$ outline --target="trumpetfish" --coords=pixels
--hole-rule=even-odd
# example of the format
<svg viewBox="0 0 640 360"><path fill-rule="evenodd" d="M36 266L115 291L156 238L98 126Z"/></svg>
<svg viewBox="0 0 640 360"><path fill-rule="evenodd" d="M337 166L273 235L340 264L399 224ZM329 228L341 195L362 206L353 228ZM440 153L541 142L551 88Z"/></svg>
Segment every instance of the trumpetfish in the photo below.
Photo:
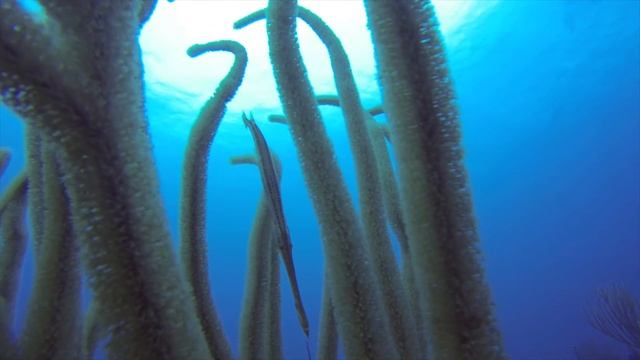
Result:
<svg viewBox="0 0 640 360"><path fill-rule="evenodd" d="M310 358L309 341L309 325L307 316L302 301L296 275L292 252L292 245L288 228L285 221L280 190L277 179L274 166L269 148L265 138L255 122L251 113L248 118L244 112L241 117L245 125L249 130L254 141L258 157L261 177L265 193L276 223L275 230L277 234L278 246L282 260L285 266L292 291L297 315L300 325L307 339L307 353Z"/></svg>

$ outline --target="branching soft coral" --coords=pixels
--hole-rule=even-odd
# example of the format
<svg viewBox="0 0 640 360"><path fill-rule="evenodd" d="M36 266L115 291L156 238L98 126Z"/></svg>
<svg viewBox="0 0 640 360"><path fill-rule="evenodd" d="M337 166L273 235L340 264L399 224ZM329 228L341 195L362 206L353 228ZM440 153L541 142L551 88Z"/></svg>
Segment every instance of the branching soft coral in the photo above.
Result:
<svg viewBox="0 0 640 360"><path fill-rule="evenodd" d="M24 223L26 212L26 202L28 182L26 174L22 174L15 178L9 187L2 195L0 199L0 346L3 350L0 354L0 359L8 359L15 358L17 350L12 332L12 325L14 318L14 307L21 266L26 245L26 235Z"/></svg>
<svg viewBox="0 0 640 360"><path fill-rule="evenodd" d="M280 333L280 295L278 249L274 230L275 224L274 215L270 208L268 197L264 191L260 197L249 239L248 250L248 263L240 324L240 334L239 355L240 359L262 358L267 359L282 359L282 347ZM261 166L257 155L246 155L232 158L231 163L235 165L242 164L250 164ZM274 152L271 152L276 178L280 181L282 172L279 159Z"/></svg>

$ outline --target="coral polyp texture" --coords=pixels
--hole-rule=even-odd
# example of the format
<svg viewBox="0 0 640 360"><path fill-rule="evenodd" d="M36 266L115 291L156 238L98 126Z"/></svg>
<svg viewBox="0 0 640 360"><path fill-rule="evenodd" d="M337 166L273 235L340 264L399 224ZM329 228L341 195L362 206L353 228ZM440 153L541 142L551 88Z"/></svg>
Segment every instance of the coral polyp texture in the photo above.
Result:
<svg viewBox="0 0 640 360"><path fill-rule="evenodd" d="M271 0L267 7L236 22L236 30L265 19L270 59L284 116L269 119L287 124L321 232L325 263L321 319L318 331L310 327L304 307L306 284L298 284L292 253L293 240L285 221L280 183L282 167L252 116L243 118L256 144L256 154L232 159L233 164L257 164L263 188L248 243L249 253L238 346L241 359L285 359L280 326L281 312L296 312L302 334L317 340L317 358L336 359L340 347L347 359L501 359L505 357L479 255L470 196L463 167L458 120L439 31L432 6L425 0L365 0L384 103L368 111L362 103L348 56L339 38L317 15L292 0ZM40 0L45 16L36 17L15 0L0 3L0 100L20 117L26 126L26 167L0 198L0 359L63 359L92 358L101 340L110 359L232 359L235 345L225 334L213 297L224 290L210 285L209 273L221 270L207 260L206 188L210 151L228 104L242 84L249 60L243 45L229 39L191 46L186 54L197 58L207 52L222 51L234 54L234 65L202 108L189 134L183 166L179 226L179 252L173 246L152 153L143 93L143 69L137 37L157 5L153 0L110 1ZM326 48L338 96L315 96L297 42L297 18L310 26ZM358 207L354 206L319 109L319 104L341 107L355 164ZM32 240L36 264L35 281L23 332L13 334L16 286L26 242ZM291 308L280 303L279 255L285 267L294 301ZM81 277L85 275L92 302L87 312L81 312ZM0 149L0 176L9 160L9 150ZM401 265L393 252L392 238L398 239ZM390 126L372 119L384 111Z"/></svg>

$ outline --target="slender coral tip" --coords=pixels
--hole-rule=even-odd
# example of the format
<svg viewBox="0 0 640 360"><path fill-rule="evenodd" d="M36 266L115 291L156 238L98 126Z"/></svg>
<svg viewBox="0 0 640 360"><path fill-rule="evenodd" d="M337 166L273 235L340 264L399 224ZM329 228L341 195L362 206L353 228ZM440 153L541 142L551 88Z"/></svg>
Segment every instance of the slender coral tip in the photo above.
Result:
<svg viewBox="0 0 640 360"><path fill-rule="evenodd" d="M206 52L223 51L227 51L233 53L237 57L241 58L246 59L247 56L245 48L240 44L234 41L230 40L222 40L218 41L215 41L203 44L195 44L187 49L187 55L193 58L203 54Z"/></svg>
<svg viewBox="0 0 640 360"><path fill-rule="evenodd" d="M195 44L193 45L187 49L187 55L193 58L196 57L202 53L202 44Z"/></svg>
<svg viewBox="0 0 640 360"><path fill-rule="evenodd" d="M316 101L317 101L319 105L340 106L340 100L338 96L334 95L319 95L317 96L316 97Z"/></svg>
<svg viewBox="0 0 640 360"><path fill-rule="evenodd" d="M5 148L0 148L0 175L1 177L4 172L4 171L8 165L9 162L11 157L11 152L9 149Z"/></svg>
<svg viewBox="0 0 640 360"><path fill-rule="evenodd" d="M249 127L249 122L251 121L250 118L248 118L245 112L242 112L242 120L245 126L248 127Z"/></svg>
<svg viewBox="0 0 640 360"><path fill-rule="evenodd" d="M241 29L258 21L261 20L265 19L266 15L265 9L261 9L250 14L238 20L233 24L233 29L237 30Z"/></svg>

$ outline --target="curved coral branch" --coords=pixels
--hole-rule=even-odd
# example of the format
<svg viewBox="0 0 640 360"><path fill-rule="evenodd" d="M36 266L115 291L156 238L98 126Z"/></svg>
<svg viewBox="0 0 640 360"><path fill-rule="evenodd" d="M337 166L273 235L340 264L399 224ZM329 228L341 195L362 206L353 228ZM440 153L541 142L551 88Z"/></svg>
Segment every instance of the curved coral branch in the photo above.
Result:
<svg viewBox="0 0 640 360"><path fill-rule="evenodd" d="M304 174L322 230L324 248L332 281L331 285L332 297L341 334L343 335L347 356L355 358L387 358L396 356L392 347L388 342L388 327L378 314L383 308L375 283L375 275L367 257L362 231L343 179L335 160L334 154L321 119L301 57L296 38L295 21L296 1L270 1L267 13L267 27L270 55L280 97L286 116L290 121L289 127L300 157Z"/></svg>
<svg viewBox="0 0 640 360"><path fill-rule="evenodd" d="M328 273L325 268L324 274L322 298L320 321L320 328L318 334L318 344L317 359L324 360L334 360L338 358L338 333L334 315L334 311L331 299L330 284L328 277Z"/></svg>
<svg viewBox="0 0 640 360"><path fill-rule="evenodd" d="M9 149L4 148L0 148L0 177L2 176L8 165L11 157L11 153Z"/></svg>
<svg viewBox="0 0 640 360"><path fill-rule="evenodd" d="M11 184L0 199L0 347L3 352L0 356L4 356L8 359L17 357L12 331L16 293L20 274L19 270L23 261L26 244L26 235L24 227L28 183L26 173L21 173Z"/></svg>
<svg viewBox="0 0 640 360"><path fill-rule="evenodd" d="M376 116L384 113L384 109L382 105L378 105L367 109L367 111L371 116Z"/></svg>
<svg viewBox="0 0 640 360"><path fill-rule="evenodd" d="M268 116L268 121L273 123L288 124L288 121L285 116L281 115L273 114Z"/></svg>
<svg viewBox="0 0 640 360"><path fill-rule="evenodd" d="M491 299L478 254L478 238L475 226L466 174L462 162L457 110L453 102L453 91L446 67L445 56L432 4L424 0L368 0L365 5L373 40L385 109L391 123L393 142L397 156L403 203L403 216L410 241L413 268L422 301L428 306L430 336L432 340L432 356L438 359L499 359L505 357L500 336L493 313Z"/></svg>
<svg viewBox="0 0 640 360"><path fill-rule="evenodd" d="M42 167L42 176L45 211L41 242L39 246L36 264L35 285L28 309L28 313L20 343L22 359L48 358L53 359L67 359L78 358L80 346L80 281L78 245L73 233L67 195L61 179L63 178L53 150L50 146L43 144Z"/></svg>
<svg viewBox="0 0 640 360"><path fill-rule="evenodd" d="M180 222L180 247L183 264L187 278L196 301L197 312L212 356L217 359L230 359L232 356L229 344L216 313L209 286L207 252L205 230L205 209L207 169L210 147L226 109L226 104L235 94L242 81L247 62L247 54L243 46L233 41L216 41L205 44L192 45L187 52L189 56L196 57L206 52L221 51L231 52L235 58L233 66L217 88L213 96L206 102L190 132L183 168Z"/></svg>
<svg viewBox="0 0 640 360"><path fill-rule="evenodd" d="M268 297L269 303L266 314L266 320L268 327L265 337L265 342L269 359L283 359L282 333L281 328L281 304L280 281L279 253L277 248L272 241L269 264L270 271L269 278L269 290Z"/></svg>
<svg viewBox="0 0 640 360"><path fill-rule="evenodd" d="M279 324L279 316L273 319L270 315L275 305L279 310L279 296L275 299L271 297L274 284L273 267L277 269L279 265L277 255L273 263L271 252L277 252L274 236L274 217L268 204L268 200L263 191L261 195L251 231L249 243L248 263L243 300L240 329L240 344L239 349L240 359L262 358L271 359L271 345L270 341L272 329L272 323ZM259 160L253 155L231 158L231 164L252 164L260 167ZM276 176L279 180L281 176L281 169L280 162L273 152L271 155L275 166ZM277 301L276 305L271 303Z"/></svg>
<svg viewBox="0 0 640 360"><path fill-rule="evenodd" d="M391 161L385 141L384 128L382 124L376 123L372 118L369 123L372 142L375 150L379 176L381 180L382 195L388 220L398 240L404 261L410 261L409 241L405 229L404 221L402 218L400 196L399 197L397 182L394 175Z"/></svg>
<svg viewBox="0 0 640 360"><path fill-rule="evenodd" d="M74 230L82 247L83 259L93 293L101 301L103 320L111 335L107 349L110 357L118 358L205 358L207 350L203 335L198 325L192 301L181 278L174 254L162 204L147 131L142 92L142 69L138 44L140 1L93 3L84 21L87 26L84 33L64 33L53 18L49 18L45 24L35 24L13 0L9 0L0 6L0 93L3 102L38 130L57 151L69 196Z"/></svg>
<svg viewBox="0 0 640 360"><path fill-rule="evenodd" d="M141 2L139 14L139 18L140 26L144 25L149 19L154 11L157 4L157 0L142 0Z"/></svg>
<svg viewBox="0 0 640 360"><path fill-rule="evenodd" d="M292 244L288 227L285 220L284 213L279 184L277 179L275 167L273 163L269 148L265 138L252 117L248 119L243 113L243 121L250 131L254 141L260 165L259 167L264 190L269 201L268 204L273 215L276 226L274 229L277 236L277 244L286 270L293 296L297 316L301 327L308 341L309 333L309 323L303 303L297 279L292 250Z"/></svg>
<svg viewBox="0 0 640 360"><path fill-rule="evenodd" d="M382 187L382 177L389 175L380 170L390 170L390 168L380 168L380 160L384 161L383 150L386 154L386 144L378 138L374 139L373 119L361 109L357 95L351 94L355 87L355 82L350 72L343 70L336 73L336 83L345 82L345 77L350 77L352 84L344 89L348 94L342 96L343 101L338 97L328 95L315 97L320 105L340 106L343 110L346 118L357 168L360 193L360 200L370 253L374 261L389 320L401 358L414 359L419 357L418 339L416 335L418 313L413 313L405 288L401 286L401 278L397 268L390 240L386 232L386 224L384 218L384 207L383 194L391 189ZM334 47L340 47L329 52L344 59L333 60L335 69L349 66L346 55L337 42L337 37L331 33L330 37ZM410 257L406 236L398 237L406 264L411 264L405 260ZM323 28L327 25L316 24L320 19L313 16L310 23ZM303 19L308 16L307 11L300 8L299 13ZM405 266L405 272L411 279L412 273L410 266ZM347 112L343 107L348 103L352 103L351 113ZM349 125L349 114L352 118L351 122L359 122L357 131L354 124ZM355 105L358 105L360 110L356 112ZM389 218L392 223L397 220ZM329 32L328 28L323 32Z"/></svg>
<svg viewBox="0 0 640 360"><path fill-rule="evenodd" d="M63 128L81 128L84 121L78 111L90 114L90 106L97 84L90 79L88 65L89 61L81 49L85 48L78 43L77 37L91 33L88 29L72 34L75 36L65 36L66 27L53 16L47 18L46 22L40 22L24 10L16 0L9 0L0 5L0 95L3 101L28 122L32 122L40 129L44 130L51 136L59 140L64 137ZM81 21L85 24L89 22L86 17L74 16L76 12L68 12L63 18L72 21ZM71 71L75 72L74 76L68 76ZM78 95L78 89L82 89L82 93Z"/></svg>

